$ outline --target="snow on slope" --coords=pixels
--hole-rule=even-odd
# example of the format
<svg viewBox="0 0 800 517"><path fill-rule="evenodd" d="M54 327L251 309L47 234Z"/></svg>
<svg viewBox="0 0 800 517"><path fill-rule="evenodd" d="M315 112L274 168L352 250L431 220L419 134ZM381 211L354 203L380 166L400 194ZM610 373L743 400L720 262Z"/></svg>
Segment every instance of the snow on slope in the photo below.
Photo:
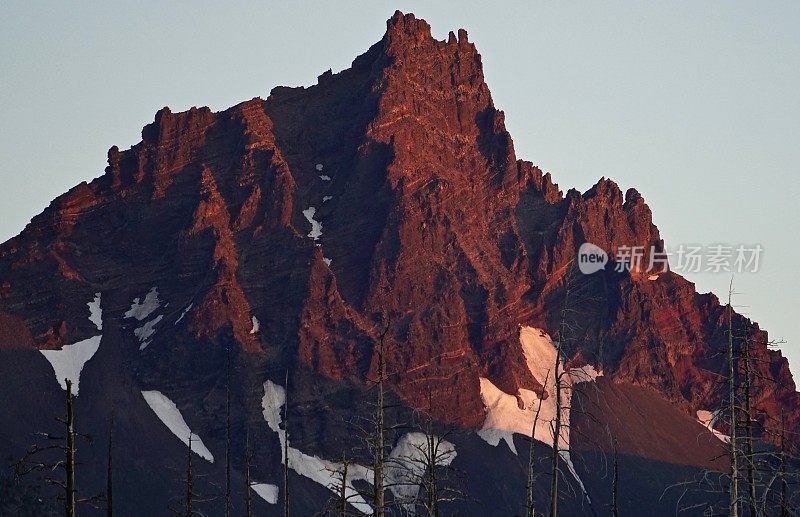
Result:
<svg viewBox="0 0 800 517"><path fill-rule="evenodd" d="M186 315L191 309L193 307L193 303L190 303L181 313L179 317L175 322L174 325L178 325L179 322L183 320Z"/></svg>
<svg viewBox="0 0 800 517"><path fill-rule="evenodd" d="M146 318L160 306L157 287L153 287L146 295L144 301L140 301L140 298L135 298L130 309L124 315L125 318L134 318L139 321L140 321Z"/></svg>
<svg viewBox="0 0 800 517"><path fill-rule="evenodd" d="M419 484L410 482L414 478L418 479L423 473L424 467L422 461L426 442L425 433L413 432L402 436L390 454L386 469L386 485L396 497L400 497L409 502L404 505L408 514L414 515L414 506L410 502L418 496ZM341 463L330 461L306 454L290 446L288 448L288 464L289 468L302 475L337 493L343 467ZM281 409L287 400L283 387L268 380L264 384L264 395L262 399L263 416L269 428L278 434L281 446L282 462L287 460L283 456L286 435L284 430L280 428L281 420ZM370 467L352 463L347 466L346 492L349 503L361 513L372 514L372 508L357 492L353 485L353 481L360 480L371 484L373 473ZM455 446L445 440L439 440L437 466L448 466L456 456Z"/></svg>
<svg viewBox="0 0 800 517"><path fill-rule="evenodd" d="M250 332L250 334L256 334L260 329L260 323L258 319L254 316L252 316L252 328Z"/></svg>
<svg viewBox="0 0 800 517"><path fill-rule="evenodd" d="M718 412L713 412L705 410L698 410L696 413L697 417L697 421L707 428L711 432L721 441L725 443L730 443L730 436L724 434L714 429L714 425L718 419Z"/></svg>
<svg viewBox="0 0 800 517"><path fill-rule="evenodd" d="M300 475L306 477L335 492L342 465L305 454L289 445L288 450L288 467ZM267 380L264 384L264 394L262 401L263 415L268 426L271 430L277 433L280 441L282 454L282 462L287 462L283 455L286 432L280 428L281 418L280 412L286 401L285 391L283 387ZM360 480L371 482L372 472L369 468L352 463L348 468L346 494L351 505L361 512L366 514L372 511L370 506L357 492L353 485L354 480Z"/></svg>
<svg viewBox="0 0 800 517"><path fill-rule="evenodd" d="M316 208L312 206L302 211L302 212L311 225L312 227L311 231L306 235L316 241L321 237L322 233L322 223L314 219L314 216L316 212Z"/></svg>
<svg viewBox="0 0 800 517"><path fill-rule="evenodd" d="M520 343L529 371L539 384L546 387L548 397L541 400L536 392L521 388L516 395L506 393L498 388L487 378L480 378L481 395L486 413L486 418L478 435L491 445L496 447L503 439L514 454L517 454L513 441L513 433L531 436L532 428L534 439L550 446L553 444L553 430L551 424L556 417L555 376L557 351L549 335L542 330L530 327L520 327ZM559 455L585 493L584 486L573 465L569 449L569 440L570 404L573 386L581 382L591 382L601 375L594 367L588 365L581 368L572 369L561 377L561 391L562 407L560 413L562 425L558 439ZM538 408L539 416L534 429L534 420ZM557 368L562 372L563 364L560 360ZM519 400L524 407L520 408Z"/></svg>
<svg viewBox="0 0 800 517"><path fill-rule="evenodd" d="M142 302L139 297L134 299L130 309L124 313L124 318L133 318L140 322L150 317L161 305L159 300L157 286L150 289ZM140 342L139 350L143 350L151 343L150 339L155 332L155 326L163 319L163 315L159 315L151 318L142 325L133 330L135 335ZM182 319L185 314L185 311L178 320Z"/></svg>
<svg viewBox="0 0 800 517"><path fill-rule="evenodd" d="M82 369L86 362L92 358L99 348L102 334L79 342L64 346L59 350L39 350L50 363L53 368L56 378L62 389L66 390L66 378L72 382L73 394L77 396L79 392L79 382ZM96 293L95 298L88 303L90 313L89 320L94 324L98 331L102 331L102 324L101 293Z"/></svg>
<svg viewBox="0 0 800 517"><path fill-rule="evenodd" d="M101 300L101 293L97 292L93 301L89 302L88 305L90 311L90 315L89 320L95 325L98 330L102 330L102 310L100 306Z"/></svg>
<svg viewBox="0 0 800 517"><path fill-rule="evenodd" d="M397 500L402 501L403 508L412 516L415 512L414 501L418 498L421 486L420 482L425 474L425 458L429 447L426 433L412 432L402 436L390 454L386 469L386 484ZM434 436L433 449L433 454L436 465L441 467L449 465L456 458L456 452L453 444Z"/></svg>
<svg viewBox="0 0 800 517"><path fill-rule="evenodd" d="M141 391L142 395L147 403L158 417L176 437L178 437L184 444L189 445L189 437L191 434L191 450L203 458L213 463L214 459L211 453L199 437L190 430L178 408L173 401L158 391Z"/></svg>
<svg viewBox="0 0 800 517"><path fill-rule="evenodd" d="M268 503L271 504L276 504L278 499L278 486L272 484L260 483L256 483L251 485L251 487L256 493L258 495Z"/></svg>

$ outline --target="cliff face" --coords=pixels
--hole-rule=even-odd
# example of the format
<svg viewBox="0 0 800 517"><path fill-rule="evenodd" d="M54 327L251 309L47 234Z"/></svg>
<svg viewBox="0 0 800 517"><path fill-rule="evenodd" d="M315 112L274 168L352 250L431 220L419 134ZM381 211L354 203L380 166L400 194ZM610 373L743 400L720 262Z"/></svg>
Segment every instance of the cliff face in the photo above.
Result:
<svg viewBox="0 0 800 517"><path fill-rule="evenodd" d="M36 349L53 351L97 335L87 303L101 293L103 339L100 348L112 349L129 385L201 394L189 405L208 418L215 413L226 348L234 348L236 365L258 365L235 379L250 423L259 419L258 399L247 388L289 369L308 407L296 410L309 419L301 434L313 450L326 450L322 430L338 425L316 411L327 404L314 386L362 386L376 374L375 342L387 326L386 356L390 387L406 406L431 409L437 421L465 428L481 428L486 414L479 378L487 378L504 393L542 392L541 381L530 372L520 340L519 325L541 328L556 336L566 288L574 281L580 286L579 313L573 336L565 346L574 366L588 364L603 372L605 383L642 387L693 418L697 410L718 410L724 392L716 374L727 368L719 353L726 343L726 308L675 273L664 273L654 280L641 271L576 276L570 266L581 243L592 242L613 254L621 245L664 249L647 204L633 188L624 195L613 181L602 179L586 193L560 191L547 173L516 157L511 137L484 81L480 56L463 29L442 42L432 39L427 22L397 13L389 20L386 35L342 73L320 75L318 84L307 88L275 88L266 100L252 99L217 114L204 107L177 114L164 107L142 132L142 141L124 152L112 147L104 175L59 197L18 236L0 246L0 354ZM754 402L770 414L786 413L788 427L800 425L797 393L785 358L766 348L766 332L735 314L737 328L752 337L757 371ZM140 319L130 311L155 296L157 308ZM628 452L644 455L631 437Z"/></svg>

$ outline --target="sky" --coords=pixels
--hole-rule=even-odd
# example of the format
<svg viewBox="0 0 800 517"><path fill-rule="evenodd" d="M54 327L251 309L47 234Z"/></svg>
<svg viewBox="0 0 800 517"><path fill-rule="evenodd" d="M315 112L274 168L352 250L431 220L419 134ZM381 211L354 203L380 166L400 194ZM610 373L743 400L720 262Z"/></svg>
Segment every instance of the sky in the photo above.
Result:
<svg viewBox="0 0 800 517"><path fill-rule="evenodd" d="M758 270L734 274L734 306L770 332L770 339L781 340L794 372L800 372L800 332L795 320L800 288L800 272L793 258L800 253L800 184L797 177L800 154L800 2L429 2L197 2L77 3L4 0L0 10L0 242L15 235L54 198L76 184L103 174L108 147L129 148L141 139L141 129L163 105L177 111L204 105L218 111L255 96L266 97L275 85L312 85L325 69L341 70L383 35L386 20L397 8L428 20L437 39L462 26L482 54L486 78L497 107L503 110L519 156L550 172L563 191L573 187L585 191L602 176L613 178L623 190L634 186L648 202L667 247L762 246ZM701 293L711 291L726 299L731 273L685 272Z"/></svg>

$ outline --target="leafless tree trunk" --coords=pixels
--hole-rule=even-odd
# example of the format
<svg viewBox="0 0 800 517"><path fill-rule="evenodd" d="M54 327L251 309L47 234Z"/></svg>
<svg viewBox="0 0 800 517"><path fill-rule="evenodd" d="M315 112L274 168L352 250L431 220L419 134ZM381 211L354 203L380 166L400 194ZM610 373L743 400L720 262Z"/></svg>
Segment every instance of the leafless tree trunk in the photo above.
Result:
<svg viewBox="0 0 800 517"><path fill-rule="evenodd" d="M534 493L536 473L535 472L535 432L538 422L543 401L546 392L548 375L546 375L544 385L540 394L538 406L535 415L531 431L531 440L529 454L527 488L527 517L535 517L535 502Z"/></svg>
<svg viewBox="0 0 800 517"><path fill-rule="evenodd" d="M750 343L749 339L746 335L743 340L742 359L744 371L743 385L745 430L746 434L745 439L745 449L749 502L749 506L750 516L754 517L757 516L757 505L756 482L754 472L756 458L754 450L753 431L753 422L754 416L752 411L751 392L751 382L752 380L750 358Z"/></svg>
<svg viewBox="0 0 800 517"><path fill-rule="evenodd" d="M345 453L342 453L341 461L337 467L328 469L335 482L327 486L334 494L328 501L322 514L327 515L336 515L340 517L348 517L352 515L361 515L361 513L356 511L352 511L348 509L349 497L347 493L349 469L353 462L349 459Z"/></svg>
<svg viewBox="0 0 800 517"><path fill-rule="evenodd" d="M192 459L192 435L190 431L188 440L187 455L186 482L185 517L193 517L193 482Z"/></svg>
<svg viewBox="0 0 800 517"><path fill-rule="evenodd" d="M565 279L565 294L559 317L558 340L555 347L556 349L554 369L554 391L556 408L552 429L553 439L552 443L551 472L550 517L558 516L559 480L559 469L560 447L559 443L562 430L562 418L563 402L562 398L563 376L567 373L563 366L563 348L569 328L567 318L570 308L573 285L572 275L568 268Z"/></svg>
<svg viewBox="0 0 800 517"><path fill-rule="evenodd" d="M250 439L249 428L246 435L245 458L245 491L244 495L245 507L245 517L252 517L252 485L251 472L252 452L250 446Z"/></svg>
<svg viewBox="0 0 800 517"><path fill-rule="evenodd" d="M106 498L106 503L107 517L113 517L113 465L112 461L113 457L113 437L115 414L114 408L112 408L109 427L107 454L107 475Z"/></svg>
<svg viewBox="0 0 800 517"><path fill-rule="evenodd" d="M65 507L65 513L67 517L75 517L75 510L76 492L75 483L75 428L73 408L73 404L74 398L72 392L72 382L66 378L66 404L67 408L66 423L67 430L66 443L66 453L65 464L66 474Z"/></svg>
<svg viewBox="0 0 800 517"><path fill-rule="evenodd" d="M286 394L285 409L284 432L283 454L284 458L283 472L284 480L284 517L289 517L290 512L289 507L290 498L289 481L289 457L288 455L289 449L288 445L289 441L289 392L289 374L287 369L285 378Z"/></svg>
<svg viewBox="0 0 800 517"><path fill-rule="evenodd" d="M15 477L23 476L34 471L45 473L45 482L57 486L63 491L64 508L66 517L76 517L76 504L88 504L98 508L99 501L103 499L103 494L82 498L77 498L76 475L76 438L80 437L91 440L89 436L76 431L74 412L74 396L72 392L72 383L69 379L65 379L65 390L66 412L65 418L57 417L56 421L63 425L66 432L62 437L45 432L36 432L35 436L48 440L48 445L42 446L35 444L25 453L23 457L15 466ZM59 451L63 454L62 459L55 462L47 462L37 459L40 453L45 453L51 451ZM64 469L64 479L53 477L53 473Z"/></svg>
<svg viewBox="0 0 800 517"><path fill-rule="evenodd" d="M614 441L613 450L614 454L612 492L612 517L619 517L619 466L617 445L617 441L615 438Z"/></svg>
<svg viewBox="0 0 800 517"><path fill-rule="evenodd" d="M736 383L736 369L734 357L734 345L732 321L732 298L733 290L731 281L728 296L727 314L728 324L728 349L727 347L728 371L729 405L728 410L730 421L730 438L729 447L730 469L729 504L729 513L730 517L738 517L739 513L738 494L739 456L737 448L737 428L736 395L737 388Z"/></svg>
<svg viewBox="0 0 800 517"><path fill-rule="evenodd" d="M347 496L346 492L348 471L349 463L343 454L342 459L342 471L341 484L339 488L339 499L340 497L339 516L342 517L348 517L347 506Z"/></svg>
<svg viewBox="0 0 800 517"><path fill-rule="evenodd" d="M226 480L225 503L225 517L230 517L232 505L231 490L231 395L230 390L231 372L230 347L226 347L226 352Z"/></svg>
<svg viewBox="0 0 800 517"><path fill-rule="evenodd" d="M384 388L385 366L384 358L385 346L385 338L389 330L388 324L380 337L377 349L377 356L376 403L374 415L374 433L372 441L373 449L373 465L374 513L375 517L383 517L385 513L385 502L384 498L385 484L385 426L384 417L385 395Z"/></svg>
<svg viewBox="0 0 800 517"><path fill-rule="evenodd" d="M785 418L782 412L781 417L780 452L780 474L781 491L780 500L780 513L781 517L789 517L790 511L788 500L787 468L785 434Z"/></svg>

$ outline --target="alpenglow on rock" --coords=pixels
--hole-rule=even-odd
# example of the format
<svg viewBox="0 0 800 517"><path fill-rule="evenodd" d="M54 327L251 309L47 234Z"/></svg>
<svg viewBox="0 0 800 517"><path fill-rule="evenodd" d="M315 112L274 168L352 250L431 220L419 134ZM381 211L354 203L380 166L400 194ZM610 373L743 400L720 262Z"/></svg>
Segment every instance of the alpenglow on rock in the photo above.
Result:
<svg viewBox="0 0 800 517"><path fill-rule="evenodd" d="M250 444L256 515L283 513L284 429L288 429L292 513L306 515L322 510L335 492L321 482L336 476L308 469L341 466L344 455L353 462L346 491L358 494L350 511L367 511L371 461L355 423L369 417L378 362L377 345L385 329L387 423L408 423L414 430L387 433L386 453L414 448L427 415L455 453L443 466L464 473L457 483L471 498L450 503L448 514L514 515L525 511L526 464L531 440L542 462L552 454L548 423L533 425L531 414L540 402L554 419L553 368L569 371L569 438L558 448L564 483L562 515L607 512L611 494L608 460L614 441L624 465L623 513L673 515L681 493L664 490L707 469L727 471L723 425L698 420L698 414L718 415L727 396L718 376L726 371L727 311L713 294L700 294L680 275L665 271L654 282L645 271L578 273L573 264L581 244L592 243L613 255L620 246L665 249L648 207L641 195L602 177L588 192L561 191L548 173L517 157L501 111L494 106L478 51L463 29L437 41L425 21L398 12L388 20L386 34L340 73L324 73L313 87L275 87L266 99L255 98L218 113L204 106L176 114L164 107L142 131L142 140L125 151L112 146L103 175L58 197L17 236L0 246L0 368L5 384L0 410L2 457L19 457L33 431L46 431L63 409L63 392L43 351L56 351L97 337L100 345L82 365L76 406L78 427L96 437L95 446L81 446L80 491L102 492L105 480L105 443L110 413L115 410L115 503L120 512L167 516L169 503L185 492L186 441L196 435L197 491L209 493L225 482L227 385L230 381L234 506L242 514L246 444ZM756 324L733 312L733 326L753 344L753 399L760 409L759 426L774 430L774 418L785 415L787 430L800 426L799 400L787 363ZM554 360L564 303L578 314L562 342L563 360ZM264 417L265 386L281 386L286 396ZM698 489L687 493L680 504L701 503L717 497ZM168 402L171 427L142 393ZM549 476L537 477L537 505L546 506ZM204 512L220 514L222 501L197 502ZM86 305L102 298L102 313ZM577 296L564 297L569 284Z"/></svg>

